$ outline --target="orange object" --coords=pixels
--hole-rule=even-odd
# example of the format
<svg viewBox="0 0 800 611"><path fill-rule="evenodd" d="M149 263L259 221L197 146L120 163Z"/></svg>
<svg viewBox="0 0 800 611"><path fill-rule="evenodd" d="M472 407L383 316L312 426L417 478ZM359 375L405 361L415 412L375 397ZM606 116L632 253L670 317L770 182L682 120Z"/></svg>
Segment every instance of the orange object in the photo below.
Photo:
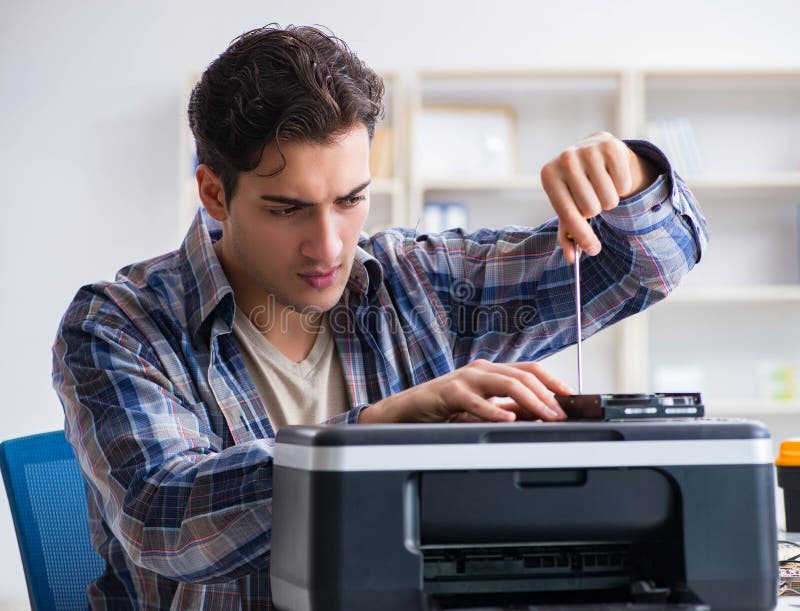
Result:
<svg viewBox="0 0 800 611"><path fill-rule="evenodd" d="M775 462L776 466L800 466L800 438L786 439L781 444L779 454Z"/></svg>

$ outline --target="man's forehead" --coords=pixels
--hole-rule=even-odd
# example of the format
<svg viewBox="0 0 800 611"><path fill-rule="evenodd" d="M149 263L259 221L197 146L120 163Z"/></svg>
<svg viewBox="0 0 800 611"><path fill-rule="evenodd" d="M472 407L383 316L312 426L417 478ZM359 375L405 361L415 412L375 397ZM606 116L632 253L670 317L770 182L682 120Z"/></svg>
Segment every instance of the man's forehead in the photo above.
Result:
<svg viewBox="0 0 800 611"><path fill-rule="evenodd" d="M330 186L333 181L340 190L344 188L348 191L368 178L369 141L366 130L363 128L357 132L351 131L330 143L292 142L283 144L279 147L273 144L265 147L260 163L256 168L242 174L248 178L252 185L261 188L283 188L312 189L320 183Z"/></svg>
<svg viewBox="0 0 800 611"><path fill-rule="evenodd" d="M332 154L339 154L345 151L356 153L362 152L364 149L369 150L369 136L366 128L362 125L341 133L332 135L326 141L306 140L295 140L273 141L264 146L259 166L255 169L264 174L272 168L272 172L291 158L301 158L318 155L328 152Z"/></svg>

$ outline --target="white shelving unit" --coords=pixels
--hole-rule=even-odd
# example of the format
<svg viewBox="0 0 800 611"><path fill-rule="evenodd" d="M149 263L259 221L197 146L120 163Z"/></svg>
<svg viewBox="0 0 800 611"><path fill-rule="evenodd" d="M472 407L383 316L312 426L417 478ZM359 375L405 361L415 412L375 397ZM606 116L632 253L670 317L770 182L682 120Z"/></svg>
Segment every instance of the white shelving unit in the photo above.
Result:
<svg viewBox="0 0 800 611"><path fill-rule="evenodd" d="M641 337L640 348L646 350L650 385L655 388L674 374L698 377L710 415L733 415L769 419L791 427L800 423L800 294L800 243L800 149L795 145L800 134L800 71L674 71L644 71L636 81L640 132L645 133L648 122L686 118L693 128L701 165L685 176L701 205L710 225L711 241L702 262L672 297L646 314L647 337ZM667 340L681 336L681 347Z"/></svg>
<svg viewBox="0 0 800 611"><path fill-rule="evenodd" d="M370 188L371 207L364 229L370 233L388 227L406 224L405 187L406 135L408 130L405 126L407 106L404 100L404 86L397 75L387 73L383 74L385 89L385 115L377 129L383 132L381 136L376 136L372 153L373 179ZM200 204L197 194L195 175L196 160L194 139L188 124L187 111L191 91L199 78L199 74L190 74L183 84L179 116L179 172L180 198L178 214L178 229L179 239L183 238ZM379 149L382 159L376 159Z"/></svg>
<svg viewBox="0 0 800 611"><path fill-rule="evenodd" d="M382 72L385 88L384 99L384 118L376 127L371 159L372 173L372 182L370 188L370 211L364 228L370 234L388 227L401 226L407 223L405 199L406 199L406 186L405 181L407 157L407 104L405 98L405 84L399 75L389 72ZM388 143L381 141L388 136Z"/></svg>
<svg viewBox="0 0 800 611"><path fill-rule="evenodd" d="M179 181L179 202L177 220L177 236L179 240L183 239L200 204L195 177L196 155L194 139L189 126L188 113L188 104L193 87L199 78L199 74L191 74L186 77L182 86L182 93L178 115L179 119L179 129L178 133L179 141L178 177Z"/></svg>
<svg viewBox="0 0 800 611"><path fill-rule="evenodd" d="M538 70L510 72L423 72L415 79L411 93L410 139L412 160L409 164L409 217L413 226L421 222L425 202L458 203L466 209L466 229L510 225L537 225L554 216L539 177L540 168L564 148L591 133L604 130L630 136L633 129L629 74L619 71L560 71ZM456 161L448 172L446 163L437 163L437 174L431 175L413 159L430 136L424 132L423 114L430 108L453 110L455 114L472 108L487 109L489 119L503 112L512 118L513 137L508 139L512 161L499 176L487 176L478 171L463 172ZM624 323L586 340L584 344L584 392L620 392L630 381L623 348L630 343L628 325ZM576 387L576 353L573 347L546 360L549 369ZM491 136L487 136L486 150L491 150ZM468 142L479 149L482 142ZM436 229L424 226L424 222L419 225L424 230Z"/></svg>
<svg viewBox="0 0 800 611"><path fill-rule="evenodd" d="M697 197L709 222L711 241L702 261L670 298L647 311L585 341L585 392L634 392L668 390L701 390L710 416L760 417L800 436L800 163L800 69L731 71L701 70L572 70L421 72L408 81L386 72L386 117L379 128L390 134L388 148L376 138L374 148L383 150L383 162L376 163L371 190L372 207L365 228L371 232L393 225L420 226L425 202L456 203L464 207L466 229L510 224L537 225L553 215L538 178L541 166L569 145L595 131L608 130L623 138L650 138L665 149L676 143L652 126L688 124L697 159L670 156ZM454 130L459 146L444 149L435 162L436 174L425 170L430 109L485 112L488 154L504 153L506 165L488 164L486 173L467 164L474 116L468 118L470 129ZM179 225L182 236L196 206L191 135L186 124L186 104L194 77L187 80L181 112L181 205ZM574 347L547 360L549 369L574 385L576 374ZM498 144L491 132L511 125L511 134Z"/></svg>
<svg viewBox="0 0 800 611"><path fill-rule="evenodd" d="M410 98L409 218L412 225L421 220L424 202L457 202L466 209L467 229L508 224L537 225L553 215L537 174L542 165L569 145L595 131L608 130L623 138L652 138L654 124L687 125L699 159L693 164L690 154L670 156L688 169L683 173L708 218L712 239L701 263L672 296L649 311L585 341L584 387L587 392L622 392L702 390L710 416L793 418L800 426L800 322L795 315L800 309L800 248L798 244L800 188L800 71L536 71L524 72L422 72L414 81ZM430 175L413 160L429 136L421 132L422 116L431 109L507 108L514 119L514 133L506 145L514 147L514 165L503 175L461 174L455 161L450 176L440 170L447 165L437 161L437 175ZM548 367L571 383L575 377L575 349L569 349L547 360ZM798 377L796 392L791 380L770 381L771 375ZM676 141L654 141L667 150Z"/></svg>

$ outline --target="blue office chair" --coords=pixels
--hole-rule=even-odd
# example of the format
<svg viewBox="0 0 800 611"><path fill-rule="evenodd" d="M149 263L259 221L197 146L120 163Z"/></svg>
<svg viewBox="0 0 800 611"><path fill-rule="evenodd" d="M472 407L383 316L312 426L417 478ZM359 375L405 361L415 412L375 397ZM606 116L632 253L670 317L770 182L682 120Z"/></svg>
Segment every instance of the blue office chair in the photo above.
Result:
<svg viewBox="0 0 800 611"><path fill-rule="evenodd" d="M0 444L0 465L15 527L31 603L33 610L66 609L88 609L87 586L101 574L105 563L91 546L86 505L85 487L72 449L61 430L9 440Z"/></svg>

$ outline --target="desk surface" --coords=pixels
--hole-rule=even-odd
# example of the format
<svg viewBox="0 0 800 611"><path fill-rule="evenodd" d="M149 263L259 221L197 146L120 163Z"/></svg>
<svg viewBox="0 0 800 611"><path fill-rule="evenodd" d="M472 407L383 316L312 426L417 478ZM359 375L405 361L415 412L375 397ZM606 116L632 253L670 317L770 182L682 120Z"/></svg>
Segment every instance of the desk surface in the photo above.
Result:
<svg viewBox="0 0 800 611"><path fill-rule="evenodd" d="M785 595L778 598L778 606L776 607L776 611L789 611L800 610L800 596L794 596Z"/></svg>

